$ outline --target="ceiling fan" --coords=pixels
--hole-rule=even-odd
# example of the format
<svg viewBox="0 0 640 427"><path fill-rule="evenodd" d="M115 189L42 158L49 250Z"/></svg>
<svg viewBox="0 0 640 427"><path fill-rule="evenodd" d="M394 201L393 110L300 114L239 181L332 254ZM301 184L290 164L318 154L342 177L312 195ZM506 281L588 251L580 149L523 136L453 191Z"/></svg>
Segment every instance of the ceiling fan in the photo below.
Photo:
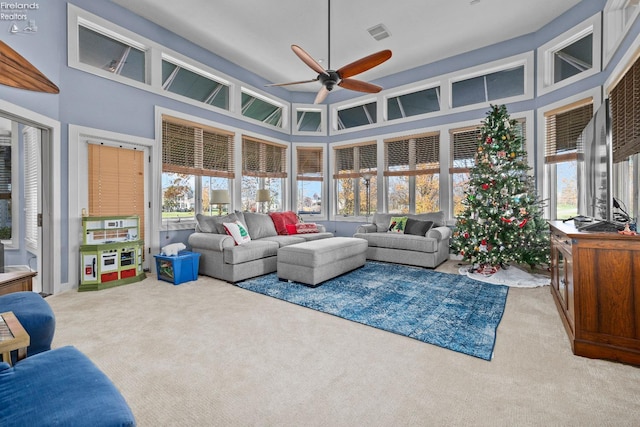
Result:
<svg viewBox="0 0 640 427"><path fill-rule="evenodd" d="M362 92L371 93L376 93L381 91L382 87L364 81L353 79L351 77L368 70L388 60L392 55L391 50L383 50L367 56L346 65L336 70L331 69L330 52L331 54L330 19L331 15L330 10L330 0L328 0L328 69L324 69L315 59L300 47L294 44L291 47L294 53L308 66L318 74L317 78L309 80L284 83L271 84L266 86L284 86L308 83L318 81L322 82L322 87L319 91L315 99L314 104L321 103L336 85L346 89Z"/></svg>

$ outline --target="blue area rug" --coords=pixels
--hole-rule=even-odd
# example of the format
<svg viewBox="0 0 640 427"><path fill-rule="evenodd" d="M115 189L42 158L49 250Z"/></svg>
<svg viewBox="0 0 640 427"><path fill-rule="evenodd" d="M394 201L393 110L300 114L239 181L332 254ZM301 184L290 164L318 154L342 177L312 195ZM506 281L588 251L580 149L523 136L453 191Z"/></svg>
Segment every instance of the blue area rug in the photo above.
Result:
<svg viewBox="0 0 640 427"><path fill-rule="evenodd" d="M315 288L296 283L280 281L275 273L237 283L239 287L404 336L486 360L491 360L496 337L496 331L503 314L508 292L508 286L488 284L460 275L442 273L420 268L369 261L364 267L325 282Z"/></svg>

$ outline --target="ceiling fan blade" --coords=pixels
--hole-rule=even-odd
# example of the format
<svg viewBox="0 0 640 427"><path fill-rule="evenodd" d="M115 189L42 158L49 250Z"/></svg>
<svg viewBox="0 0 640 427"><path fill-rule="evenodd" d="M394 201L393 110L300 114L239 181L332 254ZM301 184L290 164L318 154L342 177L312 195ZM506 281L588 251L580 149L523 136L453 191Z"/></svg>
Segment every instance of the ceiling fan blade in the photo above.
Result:
<svg viewBox="0 0 640 427"><path fill-rule="evenodd" d="M277 86L284 86L300 84L309 83L318 81L318 78L302 81L289 82L285 83L278 83L270 84L264 85L268 87Z"/></svg>
<svg viewBox="0 0 640 427"><path fill-rule="evenodd" d="M4 42L0 41L0 68L2 71L0 74L0 84L6 85L11 87L47 93L58 94L60 89L52 82L33 65Z"/></svg>
<svg viewBox="0 0 640 427"><path fill-rule="evenodd" d="M354 79L342 79L337 85L341 87L347 89L361 92L372 93L376 93L380 92L383 88L379 86L366 82Z"/></svg>
<svg viewBox="0 0 640 427"><path fill-rule="evenodd" d="M324 101L324 100L327 96L329 94L329 90L324 86L322 86L322 87L318 93L314 101L314 104L318 104Z"/></svg>
<svg viewBox="0 0 640 427"><path fill-rule="evenodd" d="M391 58L392 54L391 50L383 50L360 59L342 67L337 72L342 79L347 78L358 74L368 70L382 63Z"/></svg>
<svg viewBox="0 0 640 427"><path fill-rule="evenodd" d="M292 45L291 47L295 54L308 66L319 74L323 74L328 75L327 71L305 51L297 45Z"/></svg>

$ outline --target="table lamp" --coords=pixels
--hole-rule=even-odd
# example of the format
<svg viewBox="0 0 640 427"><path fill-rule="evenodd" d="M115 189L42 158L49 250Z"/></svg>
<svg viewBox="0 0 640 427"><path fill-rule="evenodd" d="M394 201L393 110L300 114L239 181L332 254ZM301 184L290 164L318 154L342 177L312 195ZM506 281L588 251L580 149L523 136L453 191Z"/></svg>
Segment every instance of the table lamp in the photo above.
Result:
<svg viewBox="0 0 640 427"><path fill-rule="evenodd" d="M211 190L210 197L210 204L218 204L218 216L220 216L222 208L221 205L226 204L230 204L230 198L228 190Z"/></svg>
<svg viewBox="0 0 640 427"><path fill-rule="evenodd" d="M270 191L267 189L258 189L257 192L256 197L256 201L257 203L270 202ZM263 206L263 213L264 211L264 204Z"/></svg>

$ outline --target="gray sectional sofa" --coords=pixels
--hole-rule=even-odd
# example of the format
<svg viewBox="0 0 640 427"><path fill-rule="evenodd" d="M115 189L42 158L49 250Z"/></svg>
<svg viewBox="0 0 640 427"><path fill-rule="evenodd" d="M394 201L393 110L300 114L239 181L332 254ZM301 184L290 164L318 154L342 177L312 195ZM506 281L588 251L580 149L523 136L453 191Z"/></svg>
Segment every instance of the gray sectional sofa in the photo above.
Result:
<svg viewBox="0 0 640 427"><path fill-rule="evenodd" d="M451 236L451 229L445 226L444 211L422 214L395 214L375 213L373 217L373 223L359 226L354 236L368 241L367 259L402 264L431 268L435 268L449 258L449 240ZM392 217L398 217L403 216L416 220L433 222L432 227L423 235L418 235L388 232Z"/></svg>
<svg viewBox="0 0 640 427"><path fill-rule="evenodd" d="M322 225L318 225L318 233L287 235L279 235L270 216L266 214L236 211L232 214L221 217L197 215L198 222L195 232L189 236L188 242L193 251L201 254L199 262L199 274L205 275L223 280L232 283L277 271L277 252L280 247L312 240L333 237L332 233L326 231ZM251 238L249 242L237 245L232 237L227 235L222 225L223 222L232 222L237 220L245 226Z"/></svg>

